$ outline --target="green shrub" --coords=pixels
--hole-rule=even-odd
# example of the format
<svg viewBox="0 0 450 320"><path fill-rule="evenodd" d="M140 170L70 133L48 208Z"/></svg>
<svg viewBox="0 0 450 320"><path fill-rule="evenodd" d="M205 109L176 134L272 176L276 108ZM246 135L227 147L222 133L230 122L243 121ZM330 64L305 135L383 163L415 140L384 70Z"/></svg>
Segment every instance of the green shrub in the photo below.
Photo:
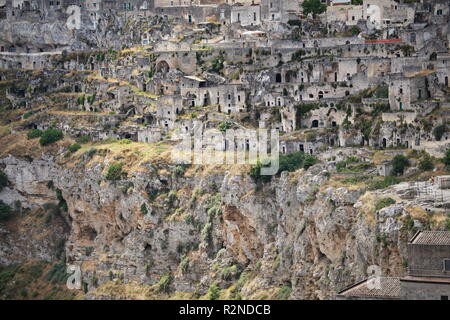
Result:
<svg viewBox="0 0 450 320"><path fill-rule="evenodd" d="M291 26L299 26L300 28L301 24L301 21L299 20L288 20L288 22L287 23Z"/></svg>
<svg viewBox="0 0 450 320"><path fill-rule="evenodd" d="M316 163L317 163L317 159L313 156L306 154L303 152L294 152L296 153L286 154L288 155L280 154L279 159L279 168L277 174L278 176L281 172L286 171L292 172L297 170L301 168L307 169ZM256 165L252 166L249 173L250 177L256 182L269 182L273 176L267 176L261 175L261 170L264 166L259 160Z"/></svg>
<svg viewBox="0 0 450 320"><path fill-rule="evenodd" d="M378 211L381 209L382 209L396 203L397 202L393 199L389 197L385 197L387 198L382 198L377 201L375 205L375 210Z"/></svg>
<svg viewBox="0 0 450 320"><path fill-rule="evenodd" d="M184 273L188 270L189 264L189 258L187 256L183 256L183 257L179 265L181 271Z"/></svg>
<svg viewBox="0 0 450 320"><path fill-rule="evenodd" d="M279 169L278 173L285 171L293 172L301 168L307 169L318 161L312 156L306 154L302 152L296 152L290 154L284 155L280 155L279 160Z"/></svg>
<svg viewBox="0 0 450 320"><path fill-rule="evenodd" d="M174 203L178 198L177 192L173 190L172 190L167 194L167 198L165 200L166 204L170 207L172 207Z"/></svg>
<svg viewBox="0 0 450 320"><path fill-rule="evenodd" d="M48 272L45 277L46 280L54 284L59 283L65 283L67 280L70 274L69 275L66 271L66 267L65 263L58 263L54 265L53 265L51 269Z"/></svg>
<svg viewBox="0 0 450 320"><path fill-rule="evenodd" d="M271 181L272 176L268 175L261 175L261 169L263 166L261 162L259 160L256 165L252 166L249 173L250 177L256 182L261 182L265 183Z"/></svg>
<svg viewBox="0 0 450 320"><path fill-rule="evenodd" d="M8 180L6 174L2 171L0 169L0 193L3 189L3 188L7 186L8 182Z"/></svg>
<svg viewBox="0 0 450 320"><path fill-rule="evenodd" d="M193 215L191 212L189 213L185 216L184 221L186 224L190 224L193 223L194 219Z"/></svg>
<svg viewBox="0 0 450 320"><path fill-rule="evenodd" d="M172 275L169 273L167 273L163 275L157 285L157 290L160 292L169 293L171 284L173 279Z"/></svg>
<svg viewBox="0 0 450 320"><path fill-rule="evenodd" d="M209 287L208 291L208 295L207 296L209 300L215 300L219 299L221 290L219 286L218 286L216 282L215 282Z"/></svg>
<svg viewBox="0 0 450 320"><path fill-rule="evenodd" d="M95 93L91 96L88 96L87 99L88 104L91 104L89 105L93 104L94 100L95 101L96 94Z"/></svg>
<svg viewBox="0 0 450 320"><path fill-rule="evenodd" d="M59 208L66 212L68 211L68 208L66 200L65 200L62 195L62 191L61 189L57 189L55 190L57 198L59 202L58 203L58 208Z"/></svg>
<svg viewBox="0 0 450 320"><path fill-rule="evenodd" d="M403 155L396 155L393 159L392 163L393 167L393 171L392 169L393 174L398 175L402 175L404 172L405 168L409 166L409 162L407 158Z"/></svg>
<svg viewBox="0 0 450 320"><path fill-rule="evenodd" d="M90 137L86 135L82 136L76 138L76 142L82 144L88 143L90 141Z"/></svg>
<svg viewBox="0 0 450 320"><path fill-rule="evenodd" d="M218 128L221 132L225 132L230 129L231 129L233 125L232 124L231 122L227 121L222 121L218 126Z"/></svg>
<svg viewBox="0 0 450 320"><path fill-rule="evenodd" d="M61 130L53 128L51 128L43 132L42 136L40 138L40 143L42 146L46 146L56 142L62 139L63 137L63 133Z"/></svg>
<svg viewBox="0 0 450 320"><path fill-rule="evenodd" d="M417 228L414 225L414 220L410 215L406 216L404 223L405 228L409 231L417 232Z"/></svg>
<svg viewBox="0 0 450 320"><path fill-rule="evenodd" d="M389 98L389 90L388 86L380 86L378 87L377 87L373 94L373 97L382 99L386 99ZM387 108L386 112L388 109L389 111L389 105L384 105L383 108Z"/></svg>
<svg viewBox="0 0 450 320"><path fill-rule="evenodd" d="M18 264L12 264L4 267L0 267L0 293L2 293L3 294L5 289L10 281L14 279L15 275L19 272L20 272L20 265Z"/></svg>
<svg viewBox="0 0 450 320"><path fill-rule="evenodd" d="M116 163L112 163L108 168L107 174L106 175L106 179L109 180L113 181L120 180L123 174L124 174L123 167L123 163L121 162L114 162Z"/></svg>
<svg viewBox="0 0 450 320"><path fill-rule="evenodd" d="M10 206L2 201L1 199L0 202L0 221L3 220L5 220L10 217L12 211Z"/></svg>
<svg viewBox="0 0 450 320"><path fill-rule="evenodd" d="M180 165L178 165L171 170L172 171L172 175L175 177L180 177L184 175L185 171L185 167Z"/></svg>
<svg viewBox="0 0 450 320"><path fill-rule="evenodd" d="M317 109L318 107L318 105L313 103L303 103L305 104L300 104L295 106L297 115L298 116L300 117L306 114L312 110ZM303 88L300 89L300 86L298 90L303 90Z"/></svg>
<svg viewBox="0 0 450 320"><path fill-rule="evenodd" d="M443 163L448 167L450 167L450 150L449 148L446 152L446 153L443 159L442 160Z"/></svg>
<svg viewBox="0 0 450 320"><path fill-rule="evenodd" d="M117 142L120 144L131 144L133 141L129 139L122 139Z"/></svg>
<svg viewBox="0 0 450 320"><path fill-rule="evenodd" d="M206 209L209 217L214 217L220 215L222 212L221 205L222 207L222 200L221 195L220 193L216 193L216 194L212 196L207 200Z"/></svg>
<svg viewBox="0 0 450 320"><path fill-rule="evenodd" d="M353 25L350 29L351 34L355 36L359 34L361 31L358 27L354 26Z"/></svg>
<svg viewBox="0 0 450 320"><path fill-rule="evenodd" d="M369 189L372 190L384 189L392 185L394 185L400 183L400 181L398 178L391 176L387 176L382 180L376 180L372 181L369 185Z"/></svg>
<svg viewBox="0 0 450 320"><path fill-rule="evenodd" d="M365 169L365 167L369 164L362 164L355 166L356 165L351 166L352 164L359 163L360 159L356 157L352 156L350 156L345 160L337 162L336 167L337 172L346 172L344 171L358 172Z"/></svg>
<svg viewBox="0 0 450 320"><path fill-rule="evenodd" d="M293 61L301 61L303 56L306 55L306 51L305 51L301 49L299 50L298 50L292 54L291 59Z"/></svg>
<svg viewBox="0 0 450 320"><path fill-rule="evenodd" d="M34 112L28 111L30 112L25 112L27 113L23 114L23 119L26 119L30 117L33 113Z"/></svg>
<svg viewBox="0 0 450 320"><path fill-rule="evenodd" d="M33 129L31 130L27 133L27 137L28 139L32 139L37 138L42 136L43 132L41 130L37 129Z"/></svg>
<svg viewBox="0 0 450 320"><path fill-rule="evenodd" d="M149 212L148 211L147 207L145 203L143 203L140 208L141 213L144 215L145 215Z"/></svg>
<svg viewBox="0 0 450 320"><path fill-rule="evenodd" d="M84 105L85 101L85 96L83 95L84 96L79 96L77 99L78 106L79 105Z"/></svg>
<svg viewBox="0 0 450 320"><path fill-rule="evenodd" d="M239 271L236 265L232 265L234 266L230 266L223 269L221 275L222 279L226 281L232 280L234 278L239 274Z"/></svg>
<svg viewBox="0 0 450 320"><path fill-rule="evenodd" d="M322 13L326 11L326 5L321 3L321 1L319 0L304 0L302 4L303 9L303 13L306 15L310 13L312 13L314 16Z"/></svg>
<svg viewBox="0 0 450 320"><path fill-rule="evenodd" d="M204 225L204 226L201 232L201 239L206 242L207 242L211 239L212 223L208 222Z"/></svg>
<svg viewBox="0 0 450 320"><path fill-rule="evenodd" d="M342 172L344 168L345 169L347 165L348 164L344 161L340 161L336 163L336 168L337 172Z"/></svg>
<svg viewBox="0 0 450 320"><path fill-rule="evenodd" d="M431 157L427 154L425 154L420 160L418 166L419 169L425 171L429 171L434 169L434 165Z"/></svg>
<svg viewBox="0 0 450 320"><path fill-rule="evenodd" d="M80 149L81 149L81 145L79 143L75 143L71 145L70 145L68 149L70 153L74 153Z"/></svg>
<svg viewBox="0 0 450 320"><path fill-rule="evenodd" d="M342 183L347 184L356 184L367 180L371 177L370 176L362 175L357 175L359 176L349 177L342 180Z"/></svg>
<svg viewBox="0 0 450 320"><path fill-rule="evenodd" d="M289 286L284 286L280 288L279 289L275 295L275 298L281 300L285 300L289 299L290 296L292 292L292 288Z"/></svg>

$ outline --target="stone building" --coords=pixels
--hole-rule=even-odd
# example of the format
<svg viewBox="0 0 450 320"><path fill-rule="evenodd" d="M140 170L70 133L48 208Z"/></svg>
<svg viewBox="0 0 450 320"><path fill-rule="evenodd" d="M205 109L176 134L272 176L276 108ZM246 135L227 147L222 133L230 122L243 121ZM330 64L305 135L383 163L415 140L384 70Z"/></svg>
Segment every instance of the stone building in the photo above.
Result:
<svg viewBox="0 0 450 320"><path fill-rule="evenodd" d="M383 277L379 278L371 277L356 284L340 292L336 296L336 300L449 300L450 292L450 232L446 231L418 231L409 242L407 250L408 254L408 268L406 277Z"/></svg>
<svg viewBox="0 0 450 320"><path fill-rule="evenodd" d="M351 5L350 1L346 1L341 4L333 2L334 5L327 7L327 13L326 11L327 19L327 23L342 22L349 26L356 26L359 20L364 20L364 13L363 6L359 5Z"/></svg>
<svg viewBox="0 0 450 320"><path fill-rule="evenodd" d="M194 76L185 76L182 81L181 92L185 106L193 107L202 106L208 106L212 105L217 106L217 111L230 114L242 112L246 110L246 92L241 84L208 84L207 81L202 78Z"/></svg>
<svg viewBox="0 0 450 320"><path fill-rule="evenodd" d="M414 110L414 103L422 99L426 99L432 97L433 88L429 85L433 82L425 75L420 73L408 76L392 76L389 85L389 101L392 110Z"/></svg>
<svg viewBox="0 0 450 320"><path fill-rule="evenodd" d="M396 1L392 0L364 0L363 3L364 16L368 22L368 26L377 29L381 29L390 27L394 25L397 26L406 26L414 22L415 8L405 5L399 5Z"/></svg>
<svg viewBox="0 0 450 320"><path fill-rule="evenodd" d="M301 3L304 1L280 0L261 0L261 19L264 21L271 21L286 22L292 18L297 18L296 16L301 10Z"/></svg>
<svg viewBox="0 0 450 320"><path fill-rule="evenodd" d="M255 26L261 24L261 13L260 6L254 4L247 6L237 4L232 6L231 11L231 23L238 23L242 26Z"/></svg>

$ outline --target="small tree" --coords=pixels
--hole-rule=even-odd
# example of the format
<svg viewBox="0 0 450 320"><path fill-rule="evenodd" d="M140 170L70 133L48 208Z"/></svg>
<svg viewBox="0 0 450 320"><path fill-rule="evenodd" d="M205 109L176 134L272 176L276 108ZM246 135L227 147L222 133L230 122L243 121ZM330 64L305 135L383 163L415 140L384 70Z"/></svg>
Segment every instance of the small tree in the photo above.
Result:
<svg viewBox="0 0 450 320"><path fill-rule="evenodd" d="M124 172L123 171L123 163L121 162L114 162L116 163L112 163L108 168L107 174L106 175L106 179L109 180L113 181L120 180Z"/></svg>
<svg viewBox="0 0 450 320"><path fill-rule="evenodd" d="M322 13L326 11L326 5L321 3L321 1L319 0L306 0L302 3L303 11L306 14L312 13L314 16Z"/></svg>
<svg viewBox="0 0 450 320"><path fill-rule="evenodd" d="M392 165L393 163L393 173L396 175L401 175L403 174L406 167L409 166L409 162L407 158L403 155L396 155L393 160Z"/></svg>
<svg viewBox="0 0 450 320"><path fill-rule="evenodd" d="M448 167L450 167L450 150L449 148L446 152L446 153L443 159L442 160L443 163Z"/></svg>
<svg viewBox="0 0 450 320"><path fill-rule="evenodd" d="M53 128L47 129L49 130L44 131L40 139L40 143L42 146L46 146L56 142L62 139L63 137L64 136L62 131L58 129Z"/></svg>
<svg viewBox="0 0 450 320"><path fill-rule="evenodd" d="M161 278L157 285L157 290L160 292L169 293L170 291L170 286L173 280L173 275L172 277L171 273L167 272Z"/></svg>
<svg viewBox="0 0 450 320"><path fill-rule="evenodd" d="M208 292L208 299L211 300L215 300L219 299L221 290L217 283L214 283L209 287Z"/></svg>
<svg viewBox="0 0 450 320"><path fill-rule="evenodd" d="M73 143L75 144L70 145L68 149L70 153L74 153L80 149L81 147L82 146L78 143Z"/></svg>
<svg viewBox="0 0 450 320"><path fill-rule="evenodd" d="M434 165L432 159L429 154L425 154L420 160L418 165L419 169L425 171L429 171L434 169Z"/></svg>
<svg viewBox="0 0 450 320"><path fill-rule="evenodd" d="M0 221L2 220L6 220L10 215L11 213L11 207L5 203L1 200L0 201Z"/></svg>
<svg viewBox="0 0 450 320"><path fill-rule="evenodd" d="M42 136L43 132L41 130L37 129L33 129L28 132L27 137L28 139L32 139L37 138Z"/></svg>
<svg viewBox="0 0 450 320"><path fill-rule="evenodd" d="M2 171L0 169L0 192L1 192L3 188L7 186L8 180L6 174Z"/></svg>

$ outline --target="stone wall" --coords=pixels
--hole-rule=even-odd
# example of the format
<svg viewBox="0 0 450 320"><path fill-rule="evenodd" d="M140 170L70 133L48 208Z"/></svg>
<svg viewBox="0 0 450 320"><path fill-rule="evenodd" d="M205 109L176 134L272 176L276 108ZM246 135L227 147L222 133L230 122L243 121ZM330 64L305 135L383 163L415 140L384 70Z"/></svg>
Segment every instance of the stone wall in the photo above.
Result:
<svg viewBox="0 0 450 320"><path fill-rule="evenodd" d="M450 282L444 283L439 283L431 281L430 282L414 281L406 280L401 278L401 295L402 299L409 300L441 300L442 296L450 297Z"/></svg>

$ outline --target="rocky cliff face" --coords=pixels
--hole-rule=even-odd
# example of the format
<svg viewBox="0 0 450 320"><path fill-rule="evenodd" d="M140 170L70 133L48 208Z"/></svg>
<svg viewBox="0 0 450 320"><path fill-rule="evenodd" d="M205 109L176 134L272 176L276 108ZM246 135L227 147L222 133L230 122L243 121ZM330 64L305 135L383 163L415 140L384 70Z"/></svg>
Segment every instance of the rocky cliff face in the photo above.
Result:
<svg viewBox="0 0 450 320"><path fill-rule="evenodd" d="M74 51L87 50L93 48L121 48L141 42L142 33L146 32L148 40L159 40L169 36L172 30L168 23L167 19L156 16L141 20L137 19L131 19L127 21L124 17L104 12L97 15L98 19L94 20L84 13L81 16L80 24L78 29L74 29L73 24L69 24L70 29L67 24L71 17L67 14L62 14L47 20L38 19L4 20L0 21L0 41L15 47L16 48L29 48L32 52L49 51L60 51L65 50Z"/></svg>
<svg viewBox="0 0 450 320"><path fill-rule="evenodd" d="M217 282L223 290L223 297L319 299L332 298L336 291L366 276L367 266L380 265L384 275L401 275L404 271L402 264L406 257L405 246L408 235L403 222L407 214L407 203L400 203L378 211L373 209L373 199L380 195L355 186L342 187L333 180L324 164L315 165L306 171L286 172L265 185L257 186L247 174L228 168L214 168L194 166L186 168L150 161L133 168L135 157L127 158L125 170L129 173L117 182L105 179L105 171L112 162L119 159L106 152L90 150L67 159L63 156L45 155L31 161L10 155L2 158L0 164L10 183L0 194L0 198L11 205L20 201L22 208L48 208L48 203L67 203L67 211L61 210L59 227L54 227L49 236L39 240L32 240L34 234L22 234L31 249L24 249L20 241L1 242L0 261L5 264L33 258L53 259L56 255L57 239L65 239L66 263L81 265L88 298L147 298L161 294L187 294L191 297L198 297L205 294L212 283ZM141 296L133 295L134 291L117 289L132 285L140 288L159 287L164 276L168 286L165 290L146 292ZM283 288L288 292L287 296L280 295ZM2 225L2 232L8 227Z"/></svg>

